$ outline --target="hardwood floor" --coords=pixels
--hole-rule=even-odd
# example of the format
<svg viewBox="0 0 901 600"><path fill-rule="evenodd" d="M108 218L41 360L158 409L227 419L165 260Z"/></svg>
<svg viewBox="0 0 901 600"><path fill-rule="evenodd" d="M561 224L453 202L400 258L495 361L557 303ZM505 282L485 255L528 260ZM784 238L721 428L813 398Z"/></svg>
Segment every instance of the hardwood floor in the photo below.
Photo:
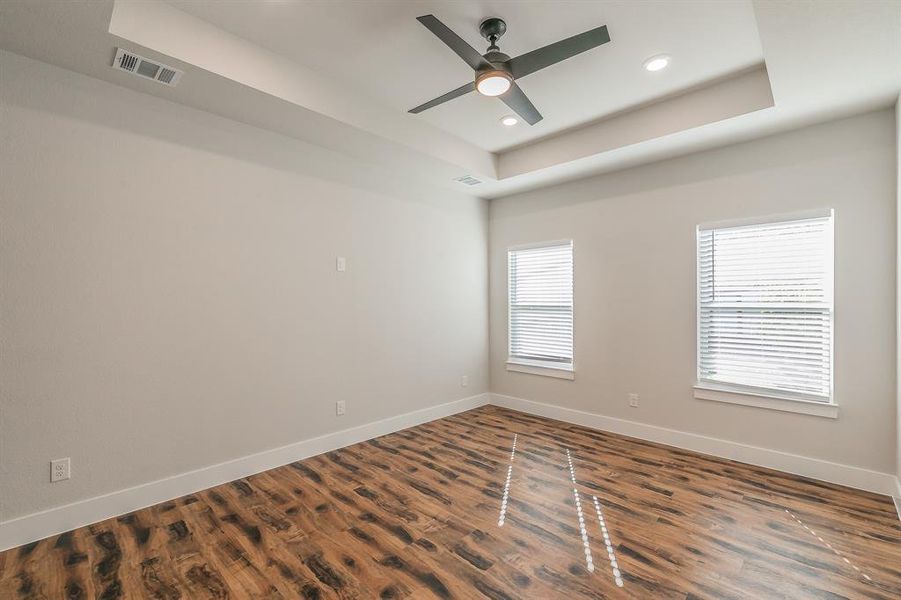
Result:
<svg viewBox="0 0 901 600"><path fill-rule="evenodd" d="M273 470L18 548L0 554L0 598L80 599L85 598L536 598L901 598L901 525L889 498L497 408L484 407Z"/></svg>

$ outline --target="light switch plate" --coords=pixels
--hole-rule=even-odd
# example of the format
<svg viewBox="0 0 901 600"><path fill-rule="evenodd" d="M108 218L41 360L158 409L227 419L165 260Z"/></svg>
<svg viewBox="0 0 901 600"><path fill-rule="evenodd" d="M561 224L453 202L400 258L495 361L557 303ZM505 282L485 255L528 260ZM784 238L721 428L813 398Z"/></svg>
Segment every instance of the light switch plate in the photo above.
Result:
<svg viewBox="0 0 901 600"><path fill-rule="evenodd" d="M338 272L342 272L346 271L346 258L344 257L339 256L336 260L336 269Z"/></svg>

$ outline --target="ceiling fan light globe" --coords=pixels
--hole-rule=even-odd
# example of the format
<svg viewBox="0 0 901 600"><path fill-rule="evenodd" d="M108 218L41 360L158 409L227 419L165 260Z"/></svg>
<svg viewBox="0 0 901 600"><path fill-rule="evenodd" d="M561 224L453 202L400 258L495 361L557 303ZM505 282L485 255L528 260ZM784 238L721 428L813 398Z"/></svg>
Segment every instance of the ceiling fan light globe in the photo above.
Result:
<svg viewBox="0 0 901 600"><path fill-rule="evenodd" d="M476 80L476 88L479 93L486 96L493 97L501 95L509 90L512 84L512 78L506 73L502 71L489 71L479 75Z"/></svg>

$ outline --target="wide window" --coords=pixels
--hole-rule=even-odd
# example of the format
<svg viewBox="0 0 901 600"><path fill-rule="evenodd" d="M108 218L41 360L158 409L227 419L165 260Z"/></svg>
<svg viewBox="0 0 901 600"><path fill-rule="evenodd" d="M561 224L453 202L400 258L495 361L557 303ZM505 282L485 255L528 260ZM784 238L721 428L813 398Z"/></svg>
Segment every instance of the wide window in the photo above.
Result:
<svg viewBox="0 0 901 600"><path fill-rule="evenodd" d="M700 226L697 233L698 276L698 380L700 388L719 389L773 398L832 404L833 272L833 218L831 210L773 220Z"/></svg>
<svg viewBox="0 0 901 600"><path fill-rule="evenodd" d="M509 348L508 369L568 378L572 378L573 364L573 247L572 240L513 248L508 251L509 326Z"/></svg>

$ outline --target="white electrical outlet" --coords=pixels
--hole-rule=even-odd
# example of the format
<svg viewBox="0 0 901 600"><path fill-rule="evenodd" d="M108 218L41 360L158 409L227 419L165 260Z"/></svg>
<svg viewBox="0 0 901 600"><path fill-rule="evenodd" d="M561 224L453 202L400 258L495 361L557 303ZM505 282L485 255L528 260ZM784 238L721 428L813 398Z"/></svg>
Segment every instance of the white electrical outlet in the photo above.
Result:
<svg viewBox="0 0 901 600"><path fill-rule="evenodd" d="M629 403L630 407L638 407L639 405L639 394L635 393L630 393L629 396Z"/></svg>
<svg viewBox="0 0 901 600"><path fill-rule="evenodd" d="M336 415L340 416L345 414L346 410L346 408L345 401L341 400L343 401L337 401L336 404Z"/></svg>
<svg viewBox="0 0 901 600"><path fill-rule="evenodd" d="M66 458L51 460L51 482L56 482L70 479L71 471L70 458Z"/></svg>
<svg viewBox="0 0 901 600"><path fill-rule="evenodd" d="M346 271L346 258L341 256L340 256L336 258L336 269L338 272L342 272Z"/></svg>
<svg viewBox="0 0 901 600"><path fill-rule="evenodd" d="M463 375L461 378L461 387L467 387L468 385L468 377L467 375Z"/></svg>

